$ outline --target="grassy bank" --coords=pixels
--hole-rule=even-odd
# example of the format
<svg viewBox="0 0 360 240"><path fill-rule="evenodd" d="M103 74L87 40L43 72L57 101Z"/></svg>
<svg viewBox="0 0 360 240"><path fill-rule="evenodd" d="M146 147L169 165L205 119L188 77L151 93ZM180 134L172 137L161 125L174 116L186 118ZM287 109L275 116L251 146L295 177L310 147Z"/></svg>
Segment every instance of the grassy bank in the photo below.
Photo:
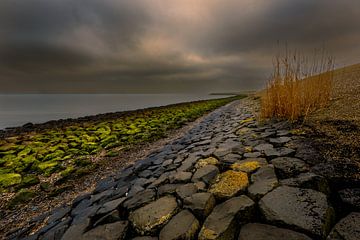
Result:
<svg viewBox="0 0 360 240"><path fill-rule="evenodd" d="M179 128L188 122L192 121L206 113L241 97L232 97L228 98L178 104L157 108L151 108L130 113L114 118L98 121L81 121L60 127L28 132L10 136L0 139L0 192L21 192L32 186L39 186L46 189L47 179L65 179L70 176L76 176L85 174L95 168L97 164L101 164L98 157L115 156L120 152L130 148L134 145L153 141L164 137L171 130Z"/></svg>

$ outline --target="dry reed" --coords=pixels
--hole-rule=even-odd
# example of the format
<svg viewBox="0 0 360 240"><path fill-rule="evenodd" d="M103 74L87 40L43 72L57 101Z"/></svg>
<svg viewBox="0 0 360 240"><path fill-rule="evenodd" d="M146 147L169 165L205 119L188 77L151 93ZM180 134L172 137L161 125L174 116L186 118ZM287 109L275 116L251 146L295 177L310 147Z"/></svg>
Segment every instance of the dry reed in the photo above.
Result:
<svg viewBox="0 0 360 240"><path fill-rule="evenodd" d="M316 51L311 61L306 57L302 56L298 52L291 53L287 51L284 57L279 55L275 58L274 65L274 71L267 84L267 86L261 97L261 119L272 118L288 119L293 122L301 119L305 119L308 114L327 105L330 99L332 86L334 63L333 58L326 55L323 50L319 55Z"/></svg>

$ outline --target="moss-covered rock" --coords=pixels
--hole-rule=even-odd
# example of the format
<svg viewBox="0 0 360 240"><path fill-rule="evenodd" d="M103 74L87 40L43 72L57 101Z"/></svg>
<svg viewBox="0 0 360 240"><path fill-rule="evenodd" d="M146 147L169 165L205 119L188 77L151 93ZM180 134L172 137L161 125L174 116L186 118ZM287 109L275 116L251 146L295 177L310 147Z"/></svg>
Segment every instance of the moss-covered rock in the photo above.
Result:
<svg viewBox="0 0 360 240"><path fill-rule="evenodd" d="M207 165L218 165L219 163L219 162L216 158L212 157L207 157L209 158L201 159L195 164L196 169L197 168L198 169Z"/></svg>
<svg viewBox="0 0 360 240"><path fill-rule="evenodd" d="M11 209L15 207L17 205L28 202L29 201L35 196L35 193L32 191L28 189L21 189L15 196L13 199L12 198L8 204L8 207Z"/></svg>
<svg viewBox="0 0 360 240"><path fill-rule="evenodd" d="M24 176L21 182L20 187L25 188L25 187L29 187L37 184L40 182L38 177L36 175L32 174Z"/></svg>
<svg viewBox="0 0 360 240"><path fill-rule="evenodd" d="M252 173L254 172L262 166L266 165L267 163L265 159L261 158L252 158L254 159L249 159L232 164L230 167L232 170L244 172L248 173Z"/></svg>
<svg viewBox="0 0 360 240"><path fill-rule="evenodd" d="M7 188L7 187L15 185L20 183L22 178L21 179L21 175L17 173L9 173L5 174L0 174L0 187L2 187Z"/></svg>
<svg viewBox="0 0 360 240"><path fill-rule="evenodd" d="M214 196L218 199L228 199L235 196L241 192L245 191L249 184L248 175L244 172L239 172L231 170L230 170L218 175L216 179L214 184L212 185L211 186L209 191L214 194Z"/></svg>

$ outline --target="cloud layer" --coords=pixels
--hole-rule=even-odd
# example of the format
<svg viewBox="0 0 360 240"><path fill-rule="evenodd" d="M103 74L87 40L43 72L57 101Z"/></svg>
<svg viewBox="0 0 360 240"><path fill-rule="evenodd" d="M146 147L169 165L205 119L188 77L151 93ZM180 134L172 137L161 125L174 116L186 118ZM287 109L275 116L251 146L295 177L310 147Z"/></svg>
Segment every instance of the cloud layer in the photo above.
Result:
<svg viewBox="0 0 360 240"><path fill-rule="evenodd" d="M356 0L296 0L292 1L280 0L133 0L1 0L0 5L0 92L6 93L17 92L119 92L123 93L146 92L214 92L256 89L261 88L269 75L273 56L278 50L279 41L306 53L325 46L328 51L334 55L339 65L344 65L360 62L360 2Z"/></svg>

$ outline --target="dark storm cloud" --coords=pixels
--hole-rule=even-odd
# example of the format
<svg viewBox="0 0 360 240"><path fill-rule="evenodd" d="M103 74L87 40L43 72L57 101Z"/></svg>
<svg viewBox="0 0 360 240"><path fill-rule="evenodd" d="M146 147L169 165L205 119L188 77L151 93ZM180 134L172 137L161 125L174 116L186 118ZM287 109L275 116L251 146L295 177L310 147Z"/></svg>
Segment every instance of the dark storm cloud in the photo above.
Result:
<svg viewBox="0 0 360 240"><path fill-rule="evenodd" d="M278 51L278 42L305 52L324 46L342 64L359 63L360 47L360 2L356 0L292 0L175 0L169 1L159 0L1 0L0 5L0 92L187 92L191 91L204 92L256 89L262 87L270 72L272 56Z"/></svg>

